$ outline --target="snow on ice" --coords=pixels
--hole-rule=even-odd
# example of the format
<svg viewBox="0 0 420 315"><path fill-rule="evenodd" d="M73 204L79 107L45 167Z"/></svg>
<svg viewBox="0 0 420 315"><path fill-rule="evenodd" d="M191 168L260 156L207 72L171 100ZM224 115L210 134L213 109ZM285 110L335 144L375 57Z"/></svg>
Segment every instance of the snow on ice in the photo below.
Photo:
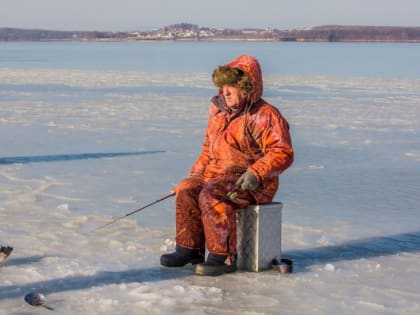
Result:
<svg viewBox="0 0 420 315"><path fill-rule="evenodd" d="M265 98L279 107L291 125L296 155L295 165L281 176L281 189L276 198L284 203L282 240L283 256L294 260L294 274L285 275L269 270L261 273L239 272L216 278L196 277L190 267L172 270L159 267L159 255L174 248L174 213L172 201L168 200L94 233L89 231L167 194L186 173L200 149L206 124L208 102L215 90L205 74L147 74L134 72L0 69L0 243L14 246L13 254L0 265L0 314L29 314L49 311L26 305L22 297L32 291L44 293L49 305L61 314L396 314L418 314L420 310L420 221L419 217L420 85L419 80L276 76L266 78Z"/></svg>

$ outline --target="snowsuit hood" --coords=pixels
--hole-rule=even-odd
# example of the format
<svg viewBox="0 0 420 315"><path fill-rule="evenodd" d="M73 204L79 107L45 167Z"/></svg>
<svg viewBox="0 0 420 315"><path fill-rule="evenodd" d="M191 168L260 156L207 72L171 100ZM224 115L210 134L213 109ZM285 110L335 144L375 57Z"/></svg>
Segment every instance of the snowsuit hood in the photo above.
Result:
<svg viewBox="0 0 420 315"><path fill-rule="evenodd" d="M253 88L249 96L249 100L252 104L260 100L262 96L263 92L263 85L262 74L259 62L256 58L250 55L245 54L238 57L227 64L230 67L239 69L246 73L251 81Z"/></svg>

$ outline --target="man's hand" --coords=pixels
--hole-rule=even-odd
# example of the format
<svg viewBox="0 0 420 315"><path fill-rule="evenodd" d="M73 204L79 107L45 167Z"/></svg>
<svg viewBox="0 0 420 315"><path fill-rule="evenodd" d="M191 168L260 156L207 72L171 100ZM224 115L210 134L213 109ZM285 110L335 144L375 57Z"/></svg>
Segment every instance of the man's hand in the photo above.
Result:
<svg viewBox="0 0 420 315"><path fill-rule="evenodd" d="M235 190L239 189L244 190L249 190L251 191L256 189L259 185L259 183L255 175L248 171L247 171L243 174L242 174L235 184Z"/></svg>

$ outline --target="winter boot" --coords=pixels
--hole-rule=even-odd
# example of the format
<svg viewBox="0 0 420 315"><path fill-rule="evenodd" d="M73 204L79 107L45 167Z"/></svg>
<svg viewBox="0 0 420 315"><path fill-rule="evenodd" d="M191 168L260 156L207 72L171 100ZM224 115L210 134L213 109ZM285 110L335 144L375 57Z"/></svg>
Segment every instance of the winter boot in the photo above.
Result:
<svg viewBox="0 0 420 315"><path fill-rule="evenodd" d="M189 263L196 264L204 262L204 250L196 249L191 249L176 245L176 252L168 254L163 254L160 259L161 266L172 267L180 267L184 266Z"/></svg>
<svg viewBox="0 0 420 315"><path fill-rule="evenodd" d="M196 267L195 272L197 275L208 276L216 276L236 271L237 269L236 260L237 262L237 255L233 256L232 259L228 259L229 255L221 255L209 253L207 260L205 263L198 264Z"/></svg>

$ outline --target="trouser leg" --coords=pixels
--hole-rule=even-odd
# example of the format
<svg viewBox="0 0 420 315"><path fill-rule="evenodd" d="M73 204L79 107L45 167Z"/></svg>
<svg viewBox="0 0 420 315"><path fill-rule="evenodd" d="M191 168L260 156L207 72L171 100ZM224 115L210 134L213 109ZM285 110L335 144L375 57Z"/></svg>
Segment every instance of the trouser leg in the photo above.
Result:
<svg viewBox="0 0 420 315"><path fill-rule="evenodd" d="M201 211L198 204L198 197L204 185L204 181L198 177L190 177L181 181L176 188L176 198L175 202L176 212L176 241L177 245L187 248L204 250L205 243L203 227L201 219Z"/></svg>
<svg viewBox="0 0 420 315"><path fill-rule="evenodd" d="M201 216L206 240L206 247L210 253L222 255L236 255L236 249L237 238L236 229L236 215L235 211L248 205L255 202L254 198L246 191L242 191L238 192L238 200L240 200L240 205L227 197L227 193L233 189L234 183L226 178L208 183L201 191L199 197L199 206L202 212Z"/></svg>

